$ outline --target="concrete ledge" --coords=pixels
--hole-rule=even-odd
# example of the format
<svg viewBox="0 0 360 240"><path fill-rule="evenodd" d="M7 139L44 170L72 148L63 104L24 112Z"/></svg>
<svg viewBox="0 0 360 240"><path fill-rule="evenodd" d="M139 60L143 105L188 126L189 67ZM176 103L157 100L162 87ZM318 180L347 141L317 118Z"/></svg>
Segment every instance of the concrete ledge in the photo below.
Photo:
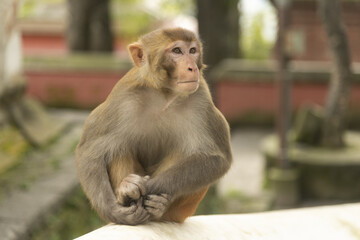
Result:
<svg viewBox="0 0 360 240"><path fill-rule="evenodd" d="M165 239L230 239L253 240L257 239L268 240L281 240L279 239L294 240L314 239L339 240L360 240L360 204L347 204L334 206L278 211L254 214L195 216L188 219L184 224L166 223L151 223L146 225L136 226L108 225L76 239L79 240L100 240L105 239L109 240L130 239L152 239L156 240Z"/></svg>
<svg viewBox="0 0 360 240"><path fill-rule="evenodd" d="M53 72L62 74L75 72L77 73L88 72L92 73L96 72L103 73L113 73L119 72L124 73L128 71L132 66L132 64L128 58L123 58L110 54L74 54L68 55L46 56L26 56L24 59L24 66L25 72L32 72L49 73Z"/></svg>

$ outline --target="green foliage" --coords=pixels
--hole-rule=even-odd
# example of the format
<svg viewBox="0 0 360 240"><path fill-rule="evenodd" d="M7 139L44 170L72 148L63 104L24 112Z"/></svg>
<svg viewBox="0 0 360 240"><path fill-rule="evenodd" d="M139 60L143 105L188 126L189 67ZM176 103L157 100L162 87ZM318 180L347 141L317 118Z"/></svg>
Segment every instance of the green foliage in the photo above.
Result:
<svg viewBox="0 0 360 240"><path fill-rule="evenodd" d="M121 36L121 38L126 40L131 41L135 40L138 36L140 34L147 32L152 24L155 20L155 17L150 14L143 9L141 0L132 1L128 0L116 0L110 4L112 4L111 8L114 25L119 26L116 30L116 34Z"/></svg>
<svg viewBox="0 0 360 240"><path fill-rule="evenodd" d="M4 153L4 154L13 156L17 158L22 156L28 151L30 146L27 142L15 127L10 126L8 127L2 128L0 131L0 152Z"/></svg>
<svg viewBox="0 0 360 240"><path fill-rule="evenodd" d="M161 0L160 5L161 9L168 15L170 15L175 16L180 14L191 15L195 15L195 1L191 0Z"/></svg>
<svg viewBox="0 0 360 240"><path fill-rule="evenodd" d="M29 1L25 1L22 6L19 10L19 16L23 18L25 18L32 14L32 13L34 10L36 5L36 1L34 0L27 0Z"/></svg>
<svg viewBox="0 0 360 240"><path fill-rule="evenodd" d="M215 186L211 186L213 187L210 187L207 193L203 199L200 203L196 211L195 215L202 215L215 214L224 213L224 201L217 195Z"/></svg>
<svg viewBox="0 0 360 240"><path fill-rule="evenodd" d="M119 27L116 30L117 34L127 41L132 41L136 40L139 35L147 32L151 30L159 19L163 18L176 16L180 14L195 15L195 5L193 0L159 0L158 6L158 10L154 12L150 12L144 8L144 0L137 0L133 1L129 0L115 0L112 4L112 8L113 18Z"/></svg>
<svg viewBox="0 0 360 240"><path fill-rule="evenodd" d="M38 230L33 233L30 239L33 240L52 240L73 239L96 229L104 225L105 224L97 215L91 208L89 204L87 199L80 188L73 194L73 196L65 203L64 207L54 214L47 219L45 226L41 226Z"/></svg>
<svg viewBox="0 0 360 240"><path fill-rule="evenodd" d="M264 17L263 13L259 13L255 15L250 24L249 27L245 28L243 32L242 39L242 44L243 54L245 59L252 59L257 60L268 59L270 55L271 49L273 44L265 39L263 35L264 23Z"/></svg>
<svg viewBox="0 0 360 240"><path fill-rule="evenodd" d="M24 18L31 17L34 13L36 11L36 7L42 4L55 4L64 2L66 0L24 0L22 3L21 7L19 10L19 17Z"/></svg>
<svg viewBox="0 0 360 240"><path fill-rule="evenodd" d="M112 1L116 4L125 5L130 4L128 5L134 4L138 4L142 2L144 0L114 0Z"/></svg>
<svg viewBox="0 0 360 240"><path fill-rule="evenodd" d="M159 0L158 9L153 12L150 11L144 7L144 0L137 0L133 1L129 0L115 0L112 4L112 11L113 19L117 26L116 33L121 36L121 38L127 41L133 41L138 38L139 34L143 34L150 31L155 25L156 21L162 18L178 16L180 14L195 15L195 5L193 0Z"/></svg>
<svg viewBox="0 0 360 240"><path fill-rule="evenodd" d="M118 35L127 42L136 40L138 36L151 30L155 26L155 22L161 18L166 17L172 17L180 14L195 15L195 4L193 0L158 0L158 8L153 12L145 7L144 6L144 0L112 0L110 3L110 10L112 14L113 25L116 26L115 31L117 35ZM19 11L19 16L23 18L36 17L39 7L42 5L65 4L67 0L24 0L23 4Z"/></svg>

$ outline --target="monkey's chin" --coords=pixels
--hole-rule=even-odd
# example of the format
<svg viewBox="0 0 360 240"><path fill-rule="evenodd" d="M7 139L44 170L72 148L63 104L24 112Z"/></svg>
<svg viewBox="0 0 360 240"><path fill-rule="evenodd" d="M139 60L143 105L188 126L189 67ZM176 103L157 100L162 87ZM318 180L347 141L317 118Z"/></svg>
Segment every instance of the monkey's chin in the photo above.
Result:
<svg viewBox="0 0 360 240"><path fill-rule="evenodd" d="M188 81L178 81L177 84L177 90L182 93L186 94L190 94L194 92L198 89L199 85L199 80L190 80Z"/></svg>

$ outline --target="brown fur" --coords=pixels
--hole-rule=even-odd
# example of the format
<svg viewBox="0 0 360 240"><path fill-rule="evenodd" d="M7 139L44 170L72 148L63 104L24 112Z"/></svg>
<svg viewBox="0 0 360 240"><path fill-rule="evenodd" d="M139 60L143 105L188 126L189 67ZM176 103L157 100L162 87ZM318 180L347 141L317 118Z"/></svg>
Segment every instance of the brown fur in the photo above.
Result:
<svg viewBox="0 0 360 240"><path fill-rule="evenodd" d="M80 182L92 205L105 220L123 224L139 224L152 220L183 222L188 216L192 215L211 184L224 175L229 168L232 160L228 125L222 115L214 106L205 80L202 73L203 69L201 44L194 34L185 29L172 29L158 30L144 36L128 47L135 65L116 85L105 102L92 112L85 123L84 131L76 151L76 160ZM192 80L194 75L199 77L198 87L193 83L183 85L174 83L185 79L179 79L180 74ZM171 47L174 42L179 40L185 54L177 55L171 52ZM189 54L190 45L198 47L196 55ZM192 71L186 64L190 64Z"/></svg>
<svg viewBox="0 0 360 240"><path fill-rule="evenodd" d="M207 192L209 187L205 187L205 188L197 192L179 198L171 204L163 216L162 220L167 221L171 221L180 223L184 222L187 217L192 216L195 212L199 204L206 194Z"/></svg>
<svg viewBox="0 0 360 240"><path fill-rule="evenodd" d="M119 186L124 177L125 177L130 174L133 173L143 176L145 175L144 171L142 167L139 163L139 162L132 158L124 158L120 159L114 159L109 165L109 176L112 188L115 189Z"/></svg>

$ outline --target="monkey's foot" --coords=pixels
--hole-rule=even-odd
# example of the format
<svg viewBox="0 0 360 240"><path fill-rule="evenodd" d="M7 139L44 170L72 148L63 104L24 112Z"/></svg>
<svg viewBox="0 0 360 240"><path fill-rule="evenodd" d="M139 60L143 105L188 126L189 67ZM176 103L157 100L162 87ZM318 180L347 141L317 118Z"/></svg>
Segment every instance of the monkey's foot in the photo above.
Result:
<svg viewBox="0 0 360 240"><path fill-rule="evenodd" d="M129 206L132 202L136 202L142 197L140 196L145 196L146 192L145 183L149 178L148 176L143 177L135 174L130 174L122 180L119 187L116 189L115 194L119 203L124 206Z"/></svg>
<svg viewBox="0 0 360 240"><path fill-rule="evenodd" d="M166 194L161 194L159 195L149 195L145 197L144 203L145 209L149 212L153 219L157 220L161 218L166 211L168 206L169 206L170 200L170 196Z"/></svg>

